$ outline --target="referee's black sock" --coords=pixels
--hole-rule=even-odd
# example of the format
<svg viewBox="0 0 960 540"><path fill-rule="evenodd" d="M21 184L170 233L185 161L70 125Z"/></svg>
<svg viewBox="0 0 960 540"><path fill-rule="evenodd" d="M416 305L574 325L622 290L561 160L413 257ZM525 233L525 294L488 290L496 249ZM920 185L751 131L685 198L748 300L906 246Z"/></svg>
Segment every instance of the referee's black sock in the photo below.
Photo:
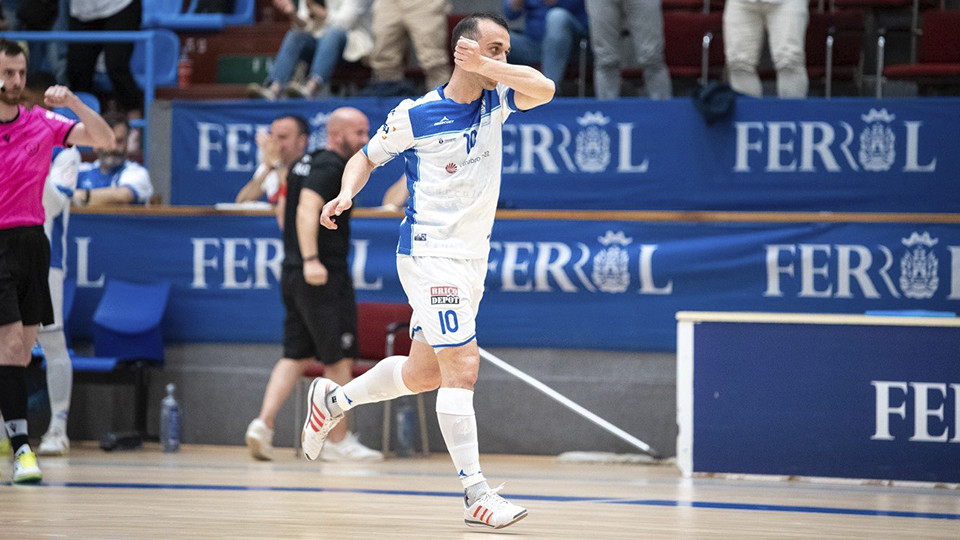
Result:
<svg viewBox="0 0 960 540"><path fill-rule="evenodd" d="M2 413L7 435L10 439L14 453L23 445L28 443L27 430L27 420L28 400L26 368L22 366L7 366L0 366L0 413Z"/></svg>

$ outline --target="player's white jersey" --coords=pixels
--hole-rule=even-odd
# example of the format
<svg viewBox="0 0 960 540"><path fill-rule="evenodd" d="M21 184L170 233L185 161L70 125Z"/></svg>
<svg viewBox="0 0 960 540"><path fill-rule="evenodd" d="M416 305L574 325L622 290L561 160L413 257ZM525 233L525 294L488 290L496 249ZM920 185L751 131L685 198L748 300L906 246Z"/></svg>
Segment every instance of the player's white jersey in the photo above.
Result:
<svg viewBox="0 0 960 540"><path fill-rule="evenodd" d="M400 227L398 253L406 255L435 256L463 259L487 258L489 251L489 241L500 191L502 163L502 125L511 113L517 111L513 90L501 84L493 91L484 91L477 101L462 105L446 98L441 87L416 100L404 100L389 114L385 123L362 150L373 163L381 165L398 156L403 156L409 194L405 217Z"/></svg>
<svg viewBox="0 0 960 540"><path fill-rule="evenodd" d="M76 186L81 157L79 151L74 147L69 147L59 151L54 159L46 180L42 200L45 213L44 230L50 243L51 251L51 268L63 269L66 265L67 232L70 204Z"/></svg>

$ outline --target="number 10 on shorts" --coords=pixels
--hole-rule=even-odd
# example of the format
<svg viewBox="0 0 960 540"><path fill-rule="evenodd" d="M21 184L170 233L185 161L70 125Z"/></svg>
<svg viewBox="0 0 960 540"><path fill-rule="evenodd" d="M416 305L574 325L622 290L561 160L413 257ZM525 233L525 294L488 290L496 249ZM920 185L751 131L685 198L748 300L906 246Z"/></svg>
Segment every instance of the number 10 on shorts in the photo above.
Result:
<svg viewBox="0 0 960 540"><path fill-rule="evenodd" d="M456 312L452 310L442 311L438 311L438 315L440 323L440 327L442 335L449 333L456 333L460 329Z"/></svg>

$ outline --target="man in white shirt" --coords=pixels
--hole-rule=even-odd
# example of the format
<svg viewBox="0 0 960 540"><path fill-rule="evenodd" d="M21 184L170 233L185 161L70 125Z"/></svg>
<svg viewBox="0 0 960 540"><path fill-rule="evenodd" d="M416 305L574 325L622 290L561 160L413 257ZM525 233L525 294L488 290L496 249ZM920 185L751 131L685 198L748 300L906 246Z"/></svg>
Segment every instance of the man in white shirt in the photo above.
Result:
<svg viewBox="0 0 960 540"><path fill-rule="evenodd" d="M96 149L98 159L94 163L82 163L73 197L74 204L81 206L116 205L121 204L147 204L154 191L148 171L138 163L127 159L126 152L130 129L129 125L125 117L117 113L106 115L105 119L112 129L115 137L114 146Z"/></svg>
<svg viewBox="0 0 960 540"><path fill-rule="evenodd" d="M476 339L475 318L483 290L490 239L500 187L502 164L502 126L512 112L527 110L551 101L555 92L554 83L533 68L506 64L511 41L505 20L495 14L472 14L461 21L453 31L455 68L449 82L416 100L404 100L389 114L384 125L346 165L340 194L322 208L321 224L335 230L337 217L352 206L352 199L365 184L374 168L400 155L404 158L410 197L400 231L397 262L399 277L414 311L410 324L414 340L409 356L386 357L365 374L341 387L322 377L312 383L308 400L308 417L302 432L304 453L310 460L317 459L327 434L351 407L437 389L437 412L440 428L465 492L464 521L471 526L503 528L527 516L527 510L505 500L489 487L480 469L473 392L479 369L479 350Z"/></svg>

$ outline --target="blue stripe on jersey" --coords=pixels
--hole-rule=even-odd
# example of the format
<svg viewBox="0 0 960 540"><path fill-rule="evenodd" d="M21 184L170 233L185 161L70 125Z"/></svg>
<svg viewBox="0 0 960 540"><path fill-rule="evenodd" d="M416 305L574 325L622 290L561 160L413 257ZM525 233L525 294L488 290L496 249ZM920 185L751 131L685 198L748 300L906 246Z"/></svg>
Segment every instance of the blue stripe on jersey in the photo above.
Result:
<svg viewBox="0 0 960 540"><path fill-rule="evenodd" d="M51 236L50 241L50 268L64 269L64 244L63 239L65 234L64 219L64 214L62 213L52 220Z"/></svg>
<svg viewBox="0 0 960 540"><path fill-rule="evenodd" d="M496 91L485 91L484 93L487 100L487 114L495 110L500 107L501 103L500 102L499 93Z"/></svg>
<svg viewBox="0 0 960 540"><path fill-rule="evenodd" d="M64 186L58 184L54 186L56 187L56 189L68 197L72 198L74 194L74 190Z"/></svg>
<svg viewBox="0 0 960 540"><path fill-rule="evenodd" d="M415 139L449 133L454 133L469 129L479 123L481 109L479 105L481 101L486 105L484 113L489 113L494 105L491 101L488 91L484 91L478 100L467 104L457 103L444 97L441 87L438 91L442 100L430 101L415 106L409 109L408 114L411 124L412 134Z"/></svg>
<svg viewBox="0 0 960 540"><path fill-rule="evenodd" d="M510 88L506 91L507 105L511 111L523 112L517 106L515 102L515 93L514 89Z"/></svg>
<svg viewBox="0 0 960 540"><path fill-rule="evenodd" d="M416 184L420 179L420 158L415 148L411 148L402 153L405 159L406 169L407 187L409 195L405 211L406 216L401 223L397 253L407 255L411 254L413 238L413 232L412 227L416 222Z"/></svg>

